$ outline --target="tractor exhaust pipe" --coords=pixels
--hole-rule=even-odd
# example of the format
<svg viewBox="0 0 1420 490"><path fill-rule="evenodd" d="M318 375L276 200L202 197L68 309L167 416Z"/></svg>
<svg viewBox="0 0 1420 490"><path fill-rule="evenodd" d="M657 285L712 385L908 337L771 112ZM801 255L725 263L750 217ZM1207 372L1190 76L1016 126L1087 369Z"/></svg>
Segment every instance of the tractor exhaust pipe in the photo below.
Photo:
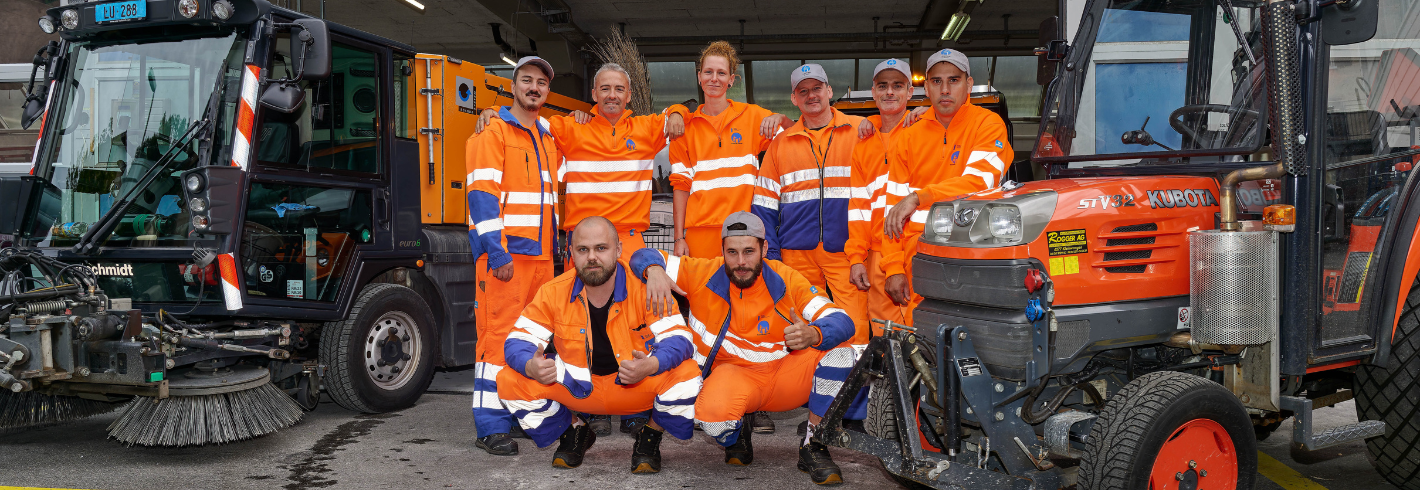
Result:
<svg viewBox="0 0 1420 490"><path fill-rule="evenodd" d="M1242 182L1278 178L1288 173L1299 176L1306 175L1307 167L1301 105L1299 54L1297 43L1297 25L1295 5L1287 0L1269 0L1263 11L1263 40L1267 66L1270 132L1276 164L1237 170L1226 175L1220 183L1220 230L1227 232L1239 231L1241 227L1237 218L1236 186Z"/></svg>

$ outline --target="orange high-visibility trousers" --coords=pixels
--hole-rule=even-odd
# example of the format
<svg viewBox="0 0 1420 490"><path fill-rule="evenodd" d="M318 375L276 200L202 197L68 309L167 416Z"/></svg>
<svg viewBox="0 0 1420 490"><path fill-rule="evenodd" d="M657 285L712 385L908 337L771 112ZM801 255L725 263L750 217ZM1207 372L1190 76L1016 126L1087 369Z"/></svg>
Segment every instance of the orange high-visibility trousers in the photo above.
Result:
<svg viewBox="0 0 1420 490"><path fill-rule="evenodd" d="M695 414L704 431L723 446L730 446L738 440L741 419L746 413L761 411L779 412L792 410L806 405L814 415L822 416L826 412L850 373L857 358L856 351L849 345L841 345L828 351L822 351L812 348L795 351L780 359L762 363L716 363L710 376L705 379L701 394L695 404Z"/></svg>
<svg viewBox="0 0 1420 490"><path fill-rule="evenodd" d="M526 434L541 448L556 442L571 423L574 412L610 415L630 415L651 411L651 420L672 436L683 440L691 437L694 417L694 403L702 385L699 369L692 359L674 368L631 385L618 385L616 374L592 377L593 388L589 397L576 399L565 386L556 383L544 385L512 369L505 370L498 376L498 389L501 400L519 421Z"/></svg>
<svg viewBox="0 0 1420 490"><path fill-rule="evenodd" d="M530 302L537 289L553 278L553 263L550 254L536 257L513 254L514 277L506 283L496 278L488 271L486 254L476 261L476 286L475 317L477 332L475 375L472 408L478 437L510 432L514 420L499 400L496 381L500 372L505 370L504 343L525 306Z"/></svg>
<svg viewBox="0 0 1420 490"><path fill-rule="evenodd" d="M912 306L900 306L894 303L885 291L886 274L882 271L880 264L882 257L880 252L876 250L869 250L865 261L870 287L866 293L867 313L869 320L878 319L886 320L905 325L911 325L911 318ZM875 336L882 334L881 325L871 324L871 330Z"/></svg>
<svg viewBox="0 0 1420 490"><path fill-rule="evenodd" d="M696 228L686 228L685 233L685 238L690 250L689 256L697 258L715 258L723 255L722 239L721 234L723 230L719 227L698 227Z"/></svg>
<svg viewBox="0 0 1420 490"><path fill-rule="evenodd" d="M855 333L848 343L857 346L864 346L868 343L870 331L867 306L867 294L856 287L850 280L850 265L846 254L842 252L833 253L825 252L821 243L815 250L780 250L782 262L804 275L814 286L821 289L826 287L831 293L833 303L844 309L855 325Z"/></svg>

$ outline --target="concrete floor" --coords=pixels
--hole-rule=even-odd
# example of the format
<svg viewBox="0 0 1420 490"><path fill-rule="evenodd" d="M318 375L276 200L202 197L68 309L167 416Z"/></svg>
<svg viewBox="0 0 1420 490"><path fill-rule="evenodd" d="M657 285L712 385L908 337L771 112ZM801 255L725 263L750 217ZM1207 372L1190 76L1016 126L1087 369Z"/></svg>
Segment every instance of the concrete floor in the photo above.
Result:
<svg viewBox="0 0 1420 490"><path fill-rule="evenodd" d="M663 473L648 476L629 474L630 437L618 433L599 439L581 468L573 470L554 469L550 464L553 448L535 449L529 440L520 440L521 455L497 459L473 448L474 430L469 412L472 371L438 374L434 385L415 407L389 415L356 415L326 401L296 426L261 438L228 445L191 448L129 448L105 439L105 429L113 414L65 424L0 434L0 486L124 489L179 488L279 488L290 490L325 488L560 488L571 486L590 488L815 488L794 466L798 439L793 434L805 411L774 414L780 431L770 436L755 435L756 461L750 468L723 465L721 451L700 433L689 442L667 438L663 444ZM1290 425L1286 424L1260 446L1265 454L1286 464L1258 478L1258 490L1381 489L1391 488L1371 467L1360 442L1310 454L1300 464L1289 455ZM895 488L873 457L835 447L831 452L844 471L849 488ZM1347 404L1318 412L1318 424L1323 428L1354 420L1354 409Z"/></svg>

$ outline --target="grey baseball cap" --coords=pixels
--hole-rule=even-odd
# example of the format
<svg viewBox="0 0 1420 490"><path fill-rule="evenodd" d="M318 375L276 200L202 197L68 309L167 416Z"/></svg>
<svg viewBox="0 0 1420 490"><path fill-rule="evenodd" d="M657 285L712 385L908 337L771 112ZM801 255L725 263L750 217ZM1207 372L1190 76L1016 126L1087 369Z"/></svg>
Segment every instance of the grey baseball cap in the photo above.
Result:
<svg viewBox="0 0 1420 490"><path fill-rule="evenodd" d="M894 70L903 74L908 80L912 80L912 74L908 62L900 59L888 59L879 63L875 68L873 72L873 78L876 78L878 74L886 70Z"/></svg>
<svg viewBox="0 0 1420 490"><path fill-rule="evenodd" d="M950 63L958 68L969 77L971 76L970 71L970 63L968 57L963 53L957 50L951 49L944 49L936 52L929 56L925 69L929 70L939 62L946 62Z"/></svg>
<svg viewBox="0 0 1420 490"><path fill-rule="evenodd" d="M829 83L826 73L821 65L817 64L806 64L796 68L790 75L791 91L796 89L799 83L806 79L813 79L821 81L825 84Z"/></svg>
<svg viewBox="0 0 1420 490"><path fill-rule="evenodd" d="M743 211L739 211L728 216L724 222L722 228L722 238L726 238L734 236L750 236L761 239L766 239L765 225L759 217L752 213Z"/></svg>
<svg viewBox="0 0 1420 490"><path fill-rule="evenodd" d="M540 68L550 80L554 77L554 71L550 64L545 60L537 56L526 56L519 59L515 66L514 71L516 77L517 70L528 64L534 65Z"/></svg>

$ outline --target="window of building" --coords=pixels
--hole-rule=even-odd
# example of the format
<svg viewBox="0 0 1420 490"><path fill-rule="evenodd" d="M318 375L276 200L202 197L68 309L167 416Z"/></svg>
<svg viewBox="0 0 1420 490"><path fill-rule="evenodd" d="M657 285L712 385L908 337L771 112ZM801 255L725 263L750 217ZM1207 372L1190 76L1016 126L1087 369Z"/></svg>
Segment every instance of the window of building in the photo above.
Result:
<svg viewBox="0 0 1420 490"><path fill-rule="evenodd" d="M848 92L855 89L854 85L856 81L855 70L856 59L834 59L832 60L807 60L806 63L814 63L822 66L829 80L829 84L833 89L835 98L843 96ZM788 77L784 77L786 87ZM866 69L871 72L871 66Z"/></svg>
<svg viewBox="0 0 1420 490"><path fill-rule="evenodd" d="M798 119L801 113L793 104L790 97L791 91L788 82L789 76L792 71L803 64L800 60L764 60L751 62L751 69L754 77L751 89L753 96L753 102L758 105L773 112L787 115L793 119Z"/></svg>

